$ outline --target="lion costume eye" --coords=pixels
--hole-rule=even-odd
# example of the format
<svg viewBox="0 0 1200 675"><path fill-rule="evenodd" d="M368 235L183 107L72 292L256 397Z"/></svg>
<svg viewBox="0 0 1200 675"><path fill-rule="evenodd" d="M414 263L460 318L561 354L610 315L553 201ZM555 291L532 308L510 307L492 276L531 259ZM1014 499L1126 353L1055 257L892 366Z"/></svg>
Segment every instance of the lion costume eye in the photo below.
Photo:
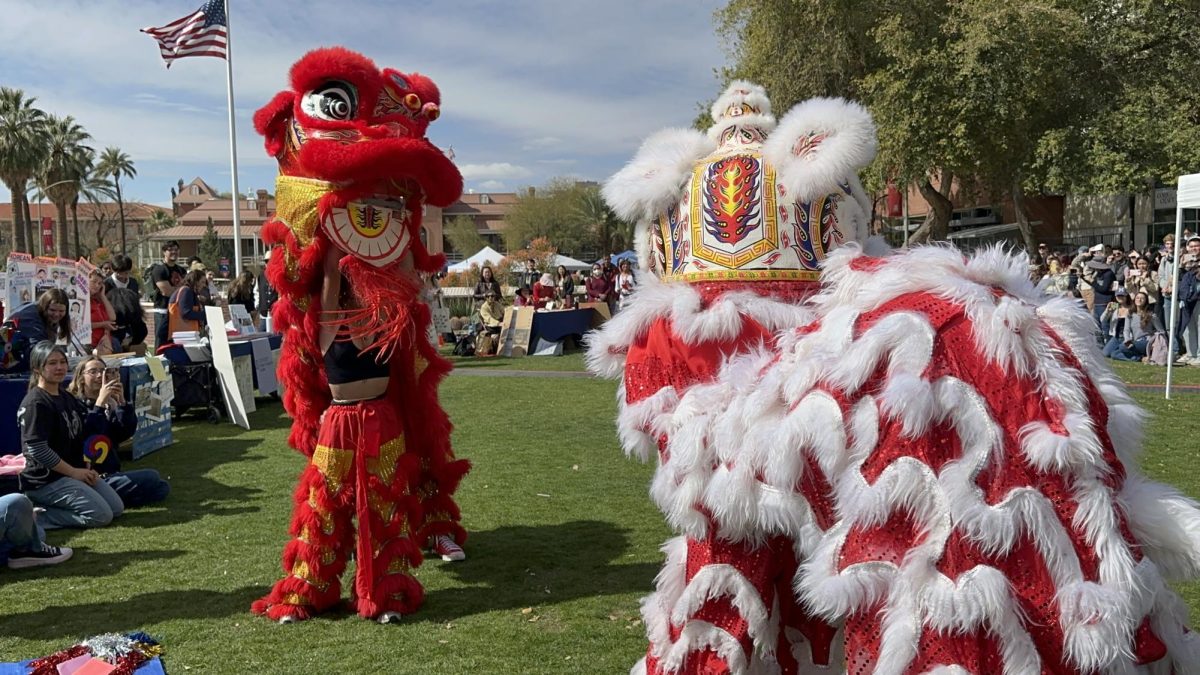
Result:
<svg viewBox="0 0 1200 675"><path fill-rule="evenodd" d="M304 95L301 103L303 111L310 116L319 119L329 121L346 121L356 117L358 110L358 101L357 90L352 84L342 81L330 81Z"/></svg>

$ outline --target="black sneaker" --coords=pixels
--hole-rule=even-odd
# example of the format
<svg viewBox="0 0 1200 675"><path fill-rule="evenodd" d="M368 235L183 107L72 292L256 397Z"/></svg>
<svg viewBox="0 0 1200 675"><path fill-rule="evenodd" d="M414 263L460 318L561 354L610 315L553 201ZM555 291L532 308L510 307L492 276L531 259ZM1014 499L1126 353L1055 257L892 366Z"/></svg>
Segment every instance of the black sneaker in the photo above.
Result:
<svg viewBox="0 0 1200 675"><path fill-rule="evenodd" d="M71 558L73 551L67 547L57 547L42 543L38 548L22 551L13 551L9 554L8 567L12 569L20 569L59 564Z"/></svg>

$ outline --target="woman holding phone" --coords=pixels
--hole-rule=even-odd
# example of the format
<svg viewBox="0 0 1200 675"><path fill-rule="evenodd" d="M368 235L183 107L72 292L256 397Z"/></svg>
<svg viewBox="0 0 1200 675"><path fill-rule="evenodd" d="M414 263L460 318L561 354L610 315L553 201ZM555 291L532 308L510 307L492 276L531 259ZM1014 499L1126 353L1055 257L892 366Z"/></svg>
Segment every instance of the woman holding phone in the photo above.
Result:
<svg viewBox="0 0 1200 675"><path fill-rule="evenodd" d="M94 356L85 359L78 364L68 390L90 410L98 410L103 413L106 423L103 428L97 429L84 449L84 461L88 467L98 472L103 480L119 495L125 509L163 501L170 492L170 485L153 469L122 471L117 451L120 443L132 436L138 424L132 403L125 401L119 369L107 367L103 360ZM104 390L112 390L102 406L99 402Z"/></svg>
<svg viewBox="0 0 1200 675"><path fill-rule="evenodd" d="M86 445L109 426L104 411L110 399L120 391L120 380L107 381L99 391L95 407L90 409L62 386L68 371L67 354L62 346L43 340L34 346L30 354L30 363L33 374L28 392L20 404L18 417L26 466L20 475L20 488L33 503L46 509L38 521L47 529L66 527L99 527L107 525L125 510L120 496L85 460Z"/></svg>

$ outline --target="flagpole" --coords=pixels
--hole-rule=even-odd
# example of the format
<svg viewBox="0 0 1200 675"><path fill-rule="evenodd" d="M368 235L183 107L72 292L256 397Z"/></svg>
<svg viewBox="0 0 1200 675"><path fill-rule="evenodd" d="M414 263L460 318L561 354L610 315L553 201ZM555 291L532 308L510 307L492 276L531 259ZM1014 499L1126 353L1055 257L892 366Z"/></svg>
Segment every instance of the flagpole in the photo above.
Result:
<svg viewBox="0 0 1200 675"><path fill-rule="evenodd" d="M232 34L229 9L229 0L224 0L226 40L227 84L228 118L233 198L233 208L232 213L233 223L234 266L230 274L235 277L241 273L242 267L240 209L240 192L238 182L235 117L232 64Z"/></svg>

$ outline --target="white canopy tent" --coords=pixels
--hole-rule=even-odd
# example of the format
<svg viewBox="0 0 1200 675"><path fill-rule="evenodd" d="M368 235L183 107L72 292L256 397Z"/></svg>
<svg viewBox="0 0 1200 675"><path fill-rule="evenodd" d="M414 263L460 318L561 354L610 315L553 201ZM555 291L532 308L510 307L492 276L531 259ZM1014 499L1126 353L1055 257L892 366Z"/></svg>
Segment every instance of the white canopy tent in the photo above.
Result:
<svg viewBox="0 0 1200 675"><path fill-rule="evenodd" d="M1180 273L1180 253L1186 243L1182 238L1184 215L1184 209L1200 208L1200 174L1193 174L1179 177L1177 187L1177 214L1173 258L1174 262L1171 285L1172 289L1178 288ZM1180 308L1178 302L1172 302L1169 320L1169 343L1165 392L1165 398L1170 399L1171 393L1174 358L1177 351L1177 322Z"/></svg>
<svg viewBox="0 0 1200 675"><path fill-rule="evenodd" d="M554 264L555 268L560 265L565 267L569 271L581 271L590 270L591 264L564 255L558 254L555 258Z"/></svg>
<svg viewBox="0 0 1200 675"><path fill-rule="evenodd" d="M505 256L488 246L485 247L468 258L458 263L448 266L447 270L450 272L456 272L460 273L469 271L472 266L482 267L486 264L496 266Z"/></svg>

